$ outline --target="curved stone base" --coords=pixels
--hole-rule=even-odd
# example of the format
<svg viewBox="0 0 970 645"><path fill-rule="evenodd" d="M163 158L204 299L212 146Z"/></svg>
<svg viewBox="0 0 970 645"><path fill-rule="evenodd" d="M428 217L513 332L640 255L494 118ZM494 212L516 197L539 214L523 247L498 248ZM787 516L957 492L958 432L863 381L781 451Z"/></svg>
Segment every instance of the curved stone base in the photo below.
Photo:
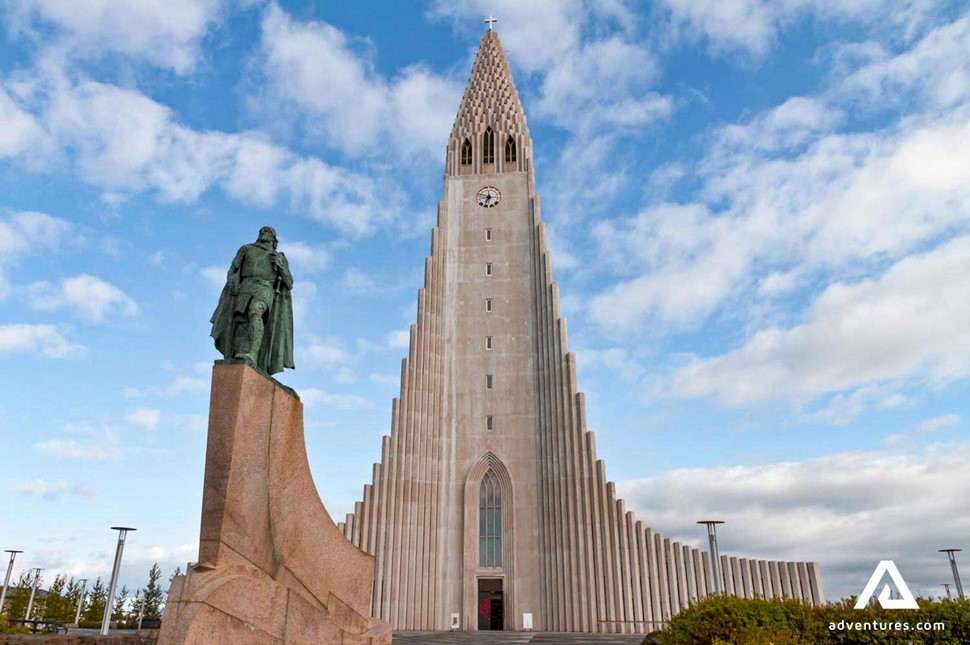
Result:
<svg viewBox="0 0 970 645"><path fill-rule="evenodd" d="M173 579L163 617L159 645L390 645L390 626L369 617L374 566L373 557L356 548L339 532L318 496L306 461L301 402L276 382L245 365L217 364L213 373L199 560L185 575Z"/></svg>

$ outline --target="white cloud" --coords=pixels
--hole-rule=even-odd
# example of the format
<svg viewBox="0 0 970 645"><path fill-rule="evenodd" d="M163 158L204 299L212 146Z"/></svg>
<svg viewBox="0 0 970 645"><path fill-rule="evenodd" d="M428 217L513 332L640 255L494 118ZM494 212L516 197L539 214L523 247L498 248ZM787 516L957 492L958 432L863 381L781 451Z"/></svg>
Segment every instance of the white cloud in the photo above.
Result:
<svg viewBox="0 0 970 645"><path fill-rule="evenodd" d="M301 241L285 241L280 243L280 250L285 252L286 257L293 268L308 273L314 273L325 271L329 266L332 259L330 251L324 245L316 245Z"/></svg>
<svg viewBox="0 0 970 645"><path fill-rule="evenodd" d="M369 375L369 380L374 383L382 386L399 387L400 385L400 376L398 375L377 373L373 373Z"/></svg>
<svg viewBox="0 0 970 645"><path fill-rule="evenodd" d="M438 75L423 66L417 65L405 68L392 82L389 88L391 107L391 115L385 125L393 138L398 149L422 154L434 161L442 160L444 154L448 135L458 109L462 88L458 83Z"/></svg>
<svg viewBox="0 0 970 645"><path fill-rule="evenodd" d="M847 74L837 88L838 93L850 96L861 95L880 106L897 105L901 102L914 99L921 104L926 103L938 106L952 106L970 97L970 62L964 54L970 46L970 16L965 15L953 22L933 29L912 48L896 56L891 56L877 44L869 42L865 54L868 59L865 64ZM860 53L859 44L843 46L836 54L836 59Z"/></svg>
<svg viewBox="0 0 970 645"><path fill-rule="evenodd" d="M352 292L361 293L369 292L375 289L376 285L374 279L358 269L353 267L346 270L344 275L343 282L344 286Z"/></svg>
<svg viewBox="0 0 970 645"><path fill-rule="evenodd" d="M720 356L700 360L677 371L672 378L672 391L679 396L693 397L713 395L725 404L742 405L768 398L790 396L815 396L881 382L917 379L940 385L970 375L970 280L970 235L947 242L925 254L908 257L891 266L883 275L852 284L834 283L827 287L804 314L802 322L790 328L771 327L757 331L743 346Z"/></svg>
<svg viewBox="0 0 970 645"><path fill-rule="evenodd" d="M210 383L207 379L190 376L182 375L176 377L165 389L165 394L169 396L175 396L185 392L205 392L210 388Z"/></svg>
<svg viewBox="0 0 970 645"><path fill-rule="evenodd" d="M57 329L54 325L44 324L10 324L0 326L0 354L7 354L17 352L38 352L43 356L50 358L63 358L83 350L82 346L69 342Z"/></svg>
<svg viewBox="0 0 970 645"><path fill-rule="evenodd" d="M329 367L341 366L356 362L356 357L345 349L340 341L334 338L324 338L311 336L309 345L304 353L309 361Z"/></svg>
<svg viewBox="0 0 970 645"><path fill-rule="evenodd" d="M30 285L27 290L30 306L41 311L54 311L67 308L73 310L83 319L92 323L102 323L107 315L132 316L138 315L138 307L134 300L114 285L94 276L83 274L61 280L60 286L55 287L49 283L41 282Z"/></svg>
<svg viewBox="0 0 970 645"><path fill-rule="evenodd" d="M970 90L959 92L965 103L905 115L883 129L836 133L857 94L837 87L819 97L794 97L767 111L714 132L706 154L697 167L701 184L692 203L652 204L635 216L601 223L594 228L603 268L624 278L590 299L590 318L610 330L624 332L649 328L665 330L696 327L729 301L760 300L761 305L813 281L870 271L965 228L970 219L970 165L963 162L964 151L970 144L970 126L966 117ZM962 49L950 37L943 56L910 58L912 84L923 70L930 76L954 78L953 87L963 87L965 58L958 54L970 45L969 36ZM879 64L892 69L912 53L940 39L934 30L905 53Z"/></svg>
<svg viewBox="0 0 970 645"><path fill-rule="evenodd" d="M520 2L516 0L476 0L460 3L435 0L431 10L433 16L451 18L456 24L469 25L474 32L481 33L483 16L496 14L501 19L495 26L510 57L528 73L546 70L570 50L578 46L580 39L579 27L588 15L588 9L581 0L534 0L530 2Z"/></svg>
<svg viewBox="0 0 970 645"><path fill-rule="evenodd" d="M909 37L918 31L935 12L934 3L918 1L863 0L856 2L844 2L824 0L664 0L671 17L672 36L690 41L706 39L715 53L743 52L749 56L758 59L763 58L777 41L781 32L801 18L808 17L827 22L864 24L892 30L892 35Z"/></svg>
<svg viewBox="0 0 970 645"><path fill-rule="evenodd" d="M386 344L389 349L408 349L410 346L410 329L404 329L402 330L397 330L389 333L386 339Z"/></svg>
<svg viewBox="0 0 970 645"><path fill-rule="evenodd" d="M580 374L585 374L594 371L602 371L614 376L620 376L626 379L633 379L643 372L638 363L626 347L615 347L603 349L589 349L578 347L573 350L577 363L577 368Z"/></svg>
<svg viewBox="0 0 970 645"><path fill-rule="evenodd" d="M155 65L182 74L192 71L201 55L199 44L225 3L221 0L72 0L68 3L57 0L14 0L7 9L11 15L7 18L18 30L36 30L42 24L55 27L56 39L46 32L34 35L51 47L51 40L66 48L72 57L99 57L109 53L116 53L144 60Z"/></svg>
<svg viewBox="0 0 970 645"><path fill-rule="evenodd" d="M160 410L152 408L140 408L131 412L126 418L128 422L148 430L154 430L161 421L162 415Z"/></svg>
<svg viewBox="0 0 970 645"><path fill-rule="evenodd" d="M75 229L69 222L43 213L27 211L14 213L0 220L0 298L5 297L10 287L5 276L5 268L16 265L19 260L41 250L56 251L62 243Z"/></svg>
<svg viewBox="0 0 970 645"><path fill-rule="evenodd" d="M226 284L227 278L227 268L216 266L209 266L199 269L199 275L210 285L221 289Z"/></svg>
<svg viewBox="0 0 970 645"><path fill-rule="evenodd" d="M98 576L107 585L107 573L111 571L113 552L93 545L80 544L76 535L53 535L32 551L33 561L45 570L42 575L51 577L60 573L77 578L89 578L89 587ZM195 560L198 554L198 543L161 546L150 542L145 546L146 537L137 538L144 532L130 535L124 554L124 565L120 570L119 587L125 585L131 590L143 587L147 581L147 573L156 562L162 570L162 584L167 586L167 578L179 567L184 572L187 562ZM130 526L138 522L131 521L135 516L125 509L117 509L120 513L119 524Z"/></svg>
<svg viewBox="0 0 970 645"><path fill-rule="evenodd" d="M116 198L144 192L152 193L162 202L192 202L209 189L217 186L234 199L267 208L282 204L357 237L371 232L376 224L394 218L395 212L386 208L386 200L392 196L402 197L392 181L384 181L379 188L371 176L349 172L313 157L302 157L269 142L264 135L252 132L197 131L179 124L171 109L134 90L119 87L42 68L34 71L19 110L32 109L31 113L44 130L46 145L21 152L32 168L72 161L83 179Z"/></svg>
<svg viewBox="0 0 970 645"><path fill-rule="evenodd" d="M63 481L53 482L41 479L34 480L13 482L6 487L7 491L13 494L39 497L53 501L68 493L91 500L96 500L99 496L93 488L80 484L71 485Z"/></svg>
<svg viewBox="0 0 970 645"><path fill-rule="evenodd" d="M962 421L961 417L956 414L948 414L935 417L922 422L915 428L916 433L926 434L933 433L945 428L953 427L959 425Z"/></svg>
<svg viewBox="0 0 970 645"><path fill-rule="evenodd" d="M549 68L542 82L540 99L536 106L536 114L561 127L585 133L596 130L640 127L670 115L673 109L672 98L649 91L650 83L656 78L656 64L646 46L638 43L629 43L616 36L607 39L590 42L570 52Z"/></svg>
<svg viewBox="0 0 970 645"><path fill-rule="evenodd" d="M593 234L606 256L616 261L616 268L621 271L645 265L651 269L642 275L616 284L590 301L590 315L596 323L612 329L630 329L654 318L666 323L686 326L708 313L730 293L736 282L746 275L750 265L744 247L736 244L735 222L716 217L702 204L662 204L650 208L628 220L601 223L594 226Z"/></svg>
<svg viewBox="0 0 970 645"><path fill-rule="evenodd" d="M316 406L327 406L342 409L353 409L370 408L374 407L372 402L361 396L353 394L340 394L328 392L318 388L306 388L300 390L300 397L304 404L309 407Z"/></svg>
<svg viewBox="0 0 970 645"><path fill-rule="evenodd" d="M19 107L1 86L0 88L0 158L13 156L17 156L42 139L44 132L34 116Z"/></svg>
<svg viewBox="0 0 970 645"><path fill-rule="evenodd" d="M871 408L882 410L889 410L913 403L913 399L897 391L890 385L877 384L858 387L850 391L841 393L831 396L822 409L808 416L805 420L822 422L842 426L847 425L859 415Z"/></svg>
<svg viewBox="0 0 970 645"><path fill-rule="evenodd" d="M567 240L558 234L558 228L554 225L546 225L546 236L548 248L553 258L554 267L558 270L570 270L580 267L580 260L577 258Z"/></svg>
<svg viewBox="0 0 970 645"><path fill-rule="evenodd" d="M821 565L823 583L828 599L859 593L879 559L895 559L910 584L926 591L936 590L947 561L935 549L961 540L970 530L970 519L964 511L970 488L970 480L965 475L965 464L970 455L970 443L932 445L916 454L901 454L889 451L845 452L809 460L746 466L679 469L652 478L618 482L618 492L642 520L672 536L706 548L706 538L695 523L699 518L716 517L727 522L717 533L722 553L770 559L815 560Z"/></svg>
<svg viewBox="0 0 970 645"><path fill-rule="evenodd" d="M946 414L937 416L926 420L920 423L912 429L886 437L884 441L888 446L897 445L909 441L925 442L928 435L958 426L962 423L962 418L956 414Z"/></svg>
<svg viewBox="0 0 970 645"><path fill-rule="evenodd" d="M113 460L120 457L120 444L117 438L111 434L105 434L100 436L94 436L79 440L73 439L56 439L35 443L32 448L39 453L77 461L100 461Z"/></svg>
<svg viewBox="0 0 970 645"><path fill-rule="evenodd" d="M792 97L770 110L758 115L743 125L737 124L725 126L718 134L718 146L733 150L756 150L760 152L773 152L792 149L815 139L821 133L830 131L841 120L841 114L819 99L800 96Z"/></svg>
<svg viewBox="0 0 970 645"><path fill-rule="evenodd" d="M408 67L393 81L386 80L375 72L368 42L355 42L338 29L323 21L297 21L275 4L271 4L264 13L258 65L262 81L273 99L274 116L282 107L294 109L306 130L348 153L356 155L387 151L386 139L393 140L396 150L408 152L419 151L436 159L441 156L461 92L457 84L421 66Z"/></svg>

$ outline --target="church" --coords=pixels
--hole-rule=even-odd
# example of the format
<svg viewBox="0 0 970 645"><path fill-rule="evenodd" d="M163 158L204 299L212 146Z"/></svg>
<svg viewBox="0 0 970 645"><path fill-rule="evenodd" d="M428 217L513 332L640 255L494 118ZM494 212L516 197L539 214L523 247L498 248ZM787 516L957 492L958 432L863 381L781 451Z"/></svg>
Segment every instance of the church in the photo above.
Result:
<svg viewBox="0 0 970 645"><path fill-rule="evenodd" d="M726 593L743 597L796 598L815 605L825 602L817 563L768 561L722 556L713 568L710 553L665 537L625 508L596 453L594 435L586 429L585 396L577 390L575 358L569 348L535 183L533 144L507 59L495 30L484 34L447 146L443 197L440 201L407 357L402 362L400 395L392 403L391 433L383 439L381 458L353 511L338 526L352 543L375 557L372 615L399 630L515 630L650 633L683 608L716 591L715 570Z"/></svg>

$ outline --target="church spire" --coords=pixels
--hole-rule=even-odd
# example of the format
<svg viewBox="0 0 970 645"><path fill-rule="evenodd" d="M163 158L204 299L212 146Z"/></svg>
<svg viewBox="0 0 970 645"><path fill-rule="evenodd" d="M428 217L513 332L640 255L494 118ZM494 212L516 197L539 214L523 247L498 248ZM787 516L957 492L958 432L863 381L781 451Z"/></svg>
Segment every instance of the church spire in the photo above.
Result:
<svg viewBox="0 0 970 645"><path fill-rule="evenodd" d="M525 170L530 167L532 144L524 112L512 76L509 64L496 31L490 27L484 34L453 128L448 145L447 175L472 174Z"/></svg>

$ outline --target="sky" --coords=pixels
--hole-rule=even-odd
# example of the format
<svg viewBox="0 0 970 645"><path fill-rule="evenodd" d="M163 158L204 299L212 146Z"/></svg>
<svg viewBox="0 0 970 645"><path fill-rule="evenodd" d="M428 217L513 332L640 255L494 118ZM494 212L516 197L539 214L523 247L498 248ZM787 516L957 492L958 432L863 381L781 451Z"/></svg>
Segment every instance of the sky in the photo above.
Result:
<svg viewBox="0 0 970 645"><path fill-rule="evenodd" d="M131 588L145 584L151 563L159 561L166 577L197 555L211 363L217 358L208 323L234 252L264 225L275 226L294 275L296 370L277 376L303 396L310 466L322 499L337 520L360 498L389 426L442 184L446 141L489 14L507 52L534 141L537 184L591 428L609 477L644 524L699 547L707 541L696 519L723 518L719 539L722 554L819 561L828 598L859 594L879 560L893 559L914 592L935 596L952 577L942 547L970 548L970 436L970 12L961 4L921 0L597 0L438 0L363 3L201 0L9 0L0 10L0 547L23 550L14 569L108 578L119 524L131 526L120 580Z"/></svg>

